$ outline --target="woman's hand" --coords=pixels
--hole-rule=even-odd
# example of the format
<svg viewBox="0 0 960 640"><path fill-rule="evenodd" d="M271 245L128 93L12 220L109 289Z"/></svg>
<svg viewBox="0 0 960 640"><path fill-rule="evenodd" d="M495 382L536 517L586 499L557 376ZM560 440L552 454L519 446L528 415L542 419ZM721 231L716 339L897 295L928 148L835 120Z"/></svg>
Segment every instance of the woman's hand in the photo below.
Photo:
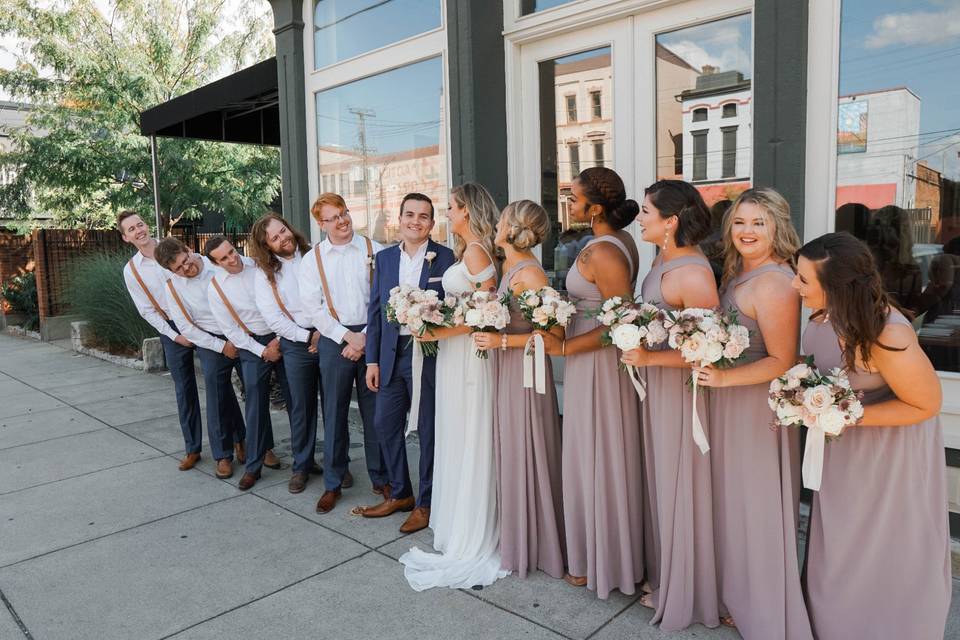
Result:
<svg viewBox="0 0 960 640"><path fill-rule="evenodd" d="M439 333L441 329L436 330L436 333L429 329L425 329L421 334L412 336L418 342L437 342L440 338Z"/></svg>
<svg viewBox="0 0 960 640"><path fill-rule="evenodd" d="M713 387L718 388L727 386L726 376L726 372L711 365L704 366L693 369L693 376L695 376L699 386Z"/></svg>
<svg viewBox="0 0 960 640"><path fill-rule="evenodd" d="M471 335L477 349L483 351L487 351L496 349L500 347L502 339L501 334L493 332L474 332Z"/></svg>
<svg viewBox="0 0 960 640"><path fill-rule="evenodd" d="M535 329L533 333L539 335L543 338L545 352L549 355L555 356L564 355L564 341L557 336L550 332L539 329Z"/></svg>
<svg viewBox="0 0 960 640"><path fill-rule="evenodd" d="M650 366L650 356L651 352L642 346L639 346L638 348L622 352L620 360L625 365L636 367Z"/></svg>

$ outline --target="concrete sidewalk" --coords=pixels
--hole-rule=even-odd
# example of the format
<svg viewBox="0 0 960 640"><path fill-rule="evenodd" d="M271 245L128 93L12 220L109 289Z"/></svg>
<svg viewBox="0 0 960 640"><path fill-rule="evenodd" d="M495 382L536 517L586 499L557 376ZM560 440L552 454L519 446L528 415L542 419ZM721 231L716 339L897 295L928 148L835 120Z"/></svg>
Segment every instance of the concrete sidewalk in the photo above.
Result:
<svg viewBox="0 0 960 640"><path fill-rule="evenodd" d="M323 483L314 476L303 495L290 495L285 488L290 470L268 470L250 493L235 489L240 473L228 481L216 480L208 454L196 470L180 473L175 465L183 450L170 378L122 368L51 345L0 334L0 602L0 640L263 637L403 638L738 638L732 630L699 627L668 635L647 624L651 614L632 597L616 593L606 601L538 573L523 581L512 576L481 590L433 590L418 594L408 587L396 558L414 544L429 549L429 530L409 537L398 534L402 514L380 520L365 520L348 514L353 505L375 502L363 465L362 438L351 445L355 483L330 515L319 516L313 511ZM285 414L273 414L278 453L289 464L289 430ZM960 587L955 579L953 605L946 638L960 638Z"/></svg>

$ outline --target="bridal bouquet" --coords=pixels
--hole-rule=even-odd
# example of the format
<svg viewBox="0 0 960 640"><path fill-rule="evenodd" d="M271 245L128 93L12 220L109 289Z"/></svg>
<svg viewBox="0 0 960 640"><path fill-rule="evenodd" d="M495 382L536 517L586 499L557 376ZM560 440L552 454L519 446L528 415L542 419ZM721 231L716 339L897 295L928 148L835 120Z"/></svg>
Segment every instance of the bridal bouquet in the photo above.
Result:
<svg viewBox="0 0 960 640"><path fill-rule="evenodd" d="M518 307L523 317L537 329L548 331L555 326L567 327L572 317L576 312L576 306L564 298L553 288L546 286L539 289L526 289L517 296ZM546 389L546 368L545 349L542 336L533 334L524 349L523 364L523 387L528 388L536 387L537 393L544 394Z"/></svg>
<svg viewBox="0 0 960 640"><path fill-rule="evenodd" d="M455 312L454 308L439 299L438 293L433 290L424 290L406 285L401 285L391 289L386 309L388 321L401 326L406 326L414 336L422 337L426 331L446 326L451 326ZM436 342L420 342L420 349L424 356L437 356L438 350Z"/></svg>
<svg viewBox="0 0 960 640"><path fill-rule="evenodd" d="M770 385L768 404L775 414L773 425L777 427L805 426L808 430L802 468L804 487L819 491L821 483L825 440L840 436L845 427L855 424L863 417L862 393L853 391L846 375L841 369L835 368L826 376L814 368L812 358L808 358L805 362L795 365L783 375L773 380Z"/></svg>
<svg viewBox="0 0 960 640"><path fill-rule="evenodd" d="M737 323L737 314L735 310L726 311L695 308L689 308L667 314L668 343L670 347L679 350L684 360L695 367L704 367L710 365L721 367L729 367L741 357L750 344L748 329ZM697 395L698 389L697 376L692 376L693 400L693 437L702 454L710 450L697 410Z"/></svg>
<svg viewBox="0 0 960 640"><path fill-rule="evenodd" d="M506 296L498 296L495 291L479 291L463 294L459 299L458 309L454 312L456 316L456 324L473 328L476 332L498 332L504 329L510 320L510 312ZM488 353L477 349L476 354L478 358L485 359L489 357Z"/></svg>
<svg viewBox="0 0 960 640"><path fill-rule="evenodd" d="M609 328L601 337L602 344L612 344L622 351L630 351L642 346L651 347L662 343L668 339L668 333L666 327L667 315L663 310L652 304L615 296L604 301L600 309L594 313L598 321ZM620 364L625 367L637 394L641 401L645 400L646 394L645 388L646 384L635 367Z"/></svg>

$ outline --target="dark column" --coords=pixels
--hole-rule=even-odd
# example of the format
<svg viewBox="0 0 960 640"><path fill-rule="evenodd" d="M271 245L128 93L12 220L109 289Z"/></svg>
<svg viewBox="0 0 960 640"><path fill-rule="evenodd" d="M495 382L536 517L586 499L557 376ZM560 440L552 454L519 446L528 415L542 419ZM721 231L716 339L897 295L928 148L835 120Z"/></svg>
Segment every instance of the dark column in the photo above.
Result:
<svg viewBox="0 0 960 640"><path fill-rule="evenodd" d="M753 129L754 136L753 181L756 186L770 186L781 192L791 205L793 222L803 238L806 127L808 0L756 0L754 22Z"/></svg>
<svg viewBox="0 0 960 640"><path fill-rule="evenodd" d="M478 182L488 188L499 206L505 206L508 198L507 169L507 151L503 29L503 3L465 0L446 0L449 67L448 85L450 109L447 119L452 133L450 150L453 185L469 182Z"/></svg>
<svg viewBox="0 0 960 640"><path fill-rule="evenodd" d="M310 225L304 76L304 24L302 20L303 0L270 0L274 14L279 97L281 152L282 202L283 216L304 233L309 234Z"/></svg>

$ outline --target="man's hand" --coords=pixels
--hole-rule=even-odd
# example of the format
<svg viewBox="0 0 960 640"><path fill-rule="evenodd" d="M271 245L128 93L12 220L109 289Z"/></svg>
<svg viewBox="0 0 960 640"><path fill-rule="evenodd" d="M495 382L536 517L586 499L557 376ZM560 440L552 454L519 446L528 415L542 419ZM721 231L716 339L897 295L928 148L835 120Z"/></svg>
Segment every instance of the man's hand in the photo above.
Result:
<svg viewBox="0 0 960 640"><path fill-rule="evenodd" d="M358 351L362 353L365 348L366 340L366 334L349 331L343 336L343 340L351 347L356 351Z"/></svg>
<svg viewBox="0 0 960 640"><path fill-rule="evenodd" d="M369 389L373 392L378 392L379 390L380 372L378 364L367 364L366 375L366 383Z"/></svg>
<svg viewBox="0 0 960 640"><path fill-rule="evenodd" d="M174 341L178 344L182 346L187 348L191 348L194 346L193 343L184 336L182 334L178 334Z"/></svg>
<svg viewBox="0 0 960 640"><path fill-rule="evenodd" d="M363 350L357 350L348 344L342 349L341 356L354 362L355 362L362 358L364 353Z"/></svg>
<svg viewBox="0 0 960 640"><path fill-rule="evenodd" d="M261 355L262 359L267 362L276 362L280 360L282 356L279 346L279 342L275 339L267 345Z"/></svg>
<svg viewBox="0 0 960 640"><path fill-rule="evenodd" d="M235 345L234 346L232 342L228 341L223 345L222 354L231 359L236 359L238 355L238 351Z"/></svg>
<svg viewBox="0 0 960 640"><path fill-rule="evenodd" d="M318 353L318 345L320 337L321 337L319 331L314 331L310 340L308 348L308 352L314 354Z"/></svg>

